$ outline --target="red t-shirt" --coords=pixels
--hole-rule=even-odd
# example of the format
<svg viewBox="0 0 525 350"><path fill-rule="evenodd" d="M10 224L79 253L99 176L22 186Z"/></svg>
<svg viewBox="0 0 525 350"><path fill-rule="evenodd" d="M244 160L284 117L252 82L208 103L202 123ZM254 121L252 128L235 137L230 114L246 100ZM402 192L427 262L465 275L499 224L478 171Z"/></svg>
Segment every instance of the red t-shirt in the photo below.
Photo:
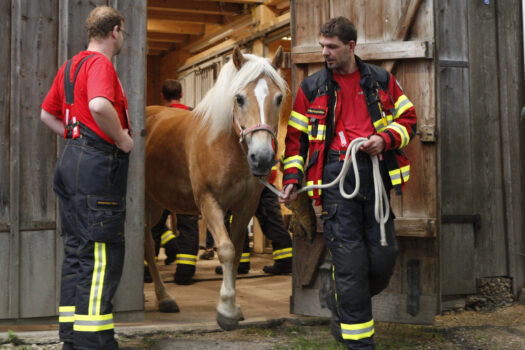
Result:
<svg viewBox="0 0 525 350"><path fill-rule="evenodd" d="M177 103L173 103L175 104L170 104L169 106L174 108L178 108L182 109L189 110L189 107L183 104Z"/></svg>
<svg viewBox="0 0 525 350"><path fill-rule="evenodd" d="M71 83L78 65L82 59L89 55L94 55L86 60L80 69L78 73L74 89L74 105L69 118L75 116L79 122L83 124L109 143L114 144L114 141L99 128L92 116L88 105L89 101L96 97L103 97L112 102L118 115L122 128L129 128L128 110L127 99L112 62L105 56L101 53L89 51L82 51L73 57L70 74ZM52 86L47 95L42 105L42 109L62 120L64 119L65 113L64 73L66 62L58 72Z"/></svg>
<svg viewBox="0 0 525 350"><path fill-rule="evenodd" d="M337 93L337 99L335 123L336 124L334 137L330 145L330 149L337 150L345 150L353 139L360 137L366 137L375 133L375 129L368 111L364 94L359 84L361 76L360 71L358 70L349 74L341 75L333 71L333 76L335 80L339 85L340 89Z"/></svg>

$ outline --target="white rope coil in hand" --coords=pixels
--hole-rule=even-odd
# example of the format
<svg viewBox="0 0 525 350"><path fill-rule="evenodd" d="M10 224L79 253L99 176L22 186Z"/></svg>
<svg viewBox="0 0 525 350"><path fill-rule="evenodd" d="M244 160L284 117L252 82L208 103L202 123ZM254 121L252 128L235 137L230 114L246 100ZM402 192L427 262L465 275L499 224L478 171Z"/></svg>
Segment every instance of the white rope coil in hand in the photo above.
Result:
<svg viewBox="0 0 525 350"><path fill-rule="evenodd" d="M359 193L360 183L360 179L357 162L356 155L359 149L368 139L361 137L353 140L347 149L342 169L338 176L331 183L320 185L312 185L304 187L298 190L297 193L308 191L315 189L324 189L334 187L338 182L340 192L343 198L350 199L354 197ZM375 198L374 209L375 220L380 224L381 246L387 246L385 225L388 220L390 211L388 196L382 180L377 155L370 156L372 163ZM344 189L344 182L351 163L353 164L355 179L355 189L351 194L347 194ZM259 179L262 183L276 194L282 197L282 193L277 190L266 181Z"/></svg>

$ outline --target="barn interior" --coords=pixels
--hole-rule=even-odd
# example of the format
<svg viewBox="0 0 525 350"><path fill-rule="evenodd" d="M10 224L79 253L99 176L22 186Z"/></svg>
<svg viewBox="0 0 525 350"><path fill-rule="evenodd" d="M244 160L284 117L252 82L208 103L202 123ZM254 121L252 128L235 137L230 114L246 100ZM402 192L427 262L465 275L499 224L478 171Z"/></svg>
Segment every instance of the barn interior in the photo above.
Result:
<svg viewBox="0 0 525 350"><path fill-rule="evenodd" d="M181 82L183 93L181 102L194 108L213 85L223 64L227 61L234 47L238 45L243 52L271 58L281 45L287 58L291 49L290 22L290 0L249 0L225 1L203 0L196 1L174 0L149 0L147 6L147 75L146 86L147 96L146 105L165 105L161 91L162 84L167 79L176 79ZM263 317L268 314L286 316L289 312L289 298L291 294L291 276L269 276L263 273L262 266L273 264L271 242L264 237L255 217L254 222L250 227L252 256L250 273L240 277L238 284L240 297L253 298L257 303L243 302L249 308L252 304L255 309L245 309L246 317ZM162 262L164 256L161 250L159 267L169 293L174 296L183 311L175 318L179 321L190 322L197 319L214 321L216 304L222 276L215 274L215 266L219 265L217 254L212 261L198 260L193 286L180 286L173 283L174 264L166 267ZM155 297L152 284L145 284L146 310L147 318L164 320L164 315L156 313ZM284 134L291 105L292 94L289 94L284 104L278 135L281 150L284 143ZM280 71L291 87L291 72L290 61L285 59ZM205 243L206 225L201 221L199 227L201 248ZM269 283L277 287L269 291L259 287ZM273 305L269 308L257 309L257 305ZM170 316L166 320L174 321ZM153 221L157 218L147 218ZM244 294L245 289L250 290Z"/></svg>

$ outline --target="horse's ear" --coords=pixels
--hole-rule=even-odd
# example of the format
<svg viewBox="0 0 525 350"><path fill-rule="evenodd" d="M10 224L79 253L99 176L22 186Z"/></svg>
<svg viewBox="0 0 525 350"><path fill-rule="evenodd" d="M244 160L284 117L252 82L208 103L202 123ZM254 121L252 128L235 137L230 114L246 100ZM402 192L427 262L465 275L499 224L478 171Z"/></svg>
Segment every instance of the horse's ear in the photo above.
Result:
<svg viewBox="0 0 525 350"><path fill-rule="evenodd" d="M277 70L281 67L283 59L283 51L282 46L279 46L279 47L276 53L273 58L272 62L272 66Z"/></svg>
<svg viewBox="0 0 525 350"><path fill-rule="evenodd" d="M234 64L238 71L239 71L245 62L246 61L243 55L238 46L235 46L233 51L232 58Z"/></svg>

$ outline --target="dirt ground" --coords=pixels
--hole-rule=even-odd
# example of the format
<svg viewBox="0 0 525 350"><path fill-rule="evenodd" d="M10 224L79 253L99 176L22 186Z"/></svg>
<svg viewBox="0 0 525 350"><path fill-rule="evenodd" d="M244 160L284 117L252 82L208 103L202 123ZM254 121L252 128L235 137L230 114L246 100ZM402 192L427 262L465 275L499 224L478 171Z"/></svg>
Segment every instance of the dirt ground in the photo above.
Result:
<svg viewBox="0 0 525 350"><path fill-rule="evenodd" d="M262 272L262 265L271 264L271 254L252 256L252 268L248 276L237 281L238 301L242 308L246 320L242 322L239 329L227 332L219 329L215 321L215 308L221 278L215 274L214 269L218 263L217 259L198 262L196 278L197 282L191 286L178 286L173 283L173 267L161 265L161 273L171 295L175 297L182 311L177 314L161 314L156 311L152 284L145 285L145 300L146 318L143 322L132 324L117 324L120 345L128 348L157 350L170 349L210 350L219 349L235 350L246 349L295 349L299 350L328 349L345 349L333 339L329 331L328 318L302 317L289 313L289 297L291 293L291 276L265 276ZM378 350L393 349L435 349L512 350L525 349L525 305L515 303L511 306L487 312L459 311L437 316L433 326L419 326L377 322L375 338ZM58 350L62 346L55 340L24 339L24 329L13 327L9 341L0 334L0 349L27 349Z"/></svg>
<svg viewBox="0 0 525 350"><path fill-rule="evenodd" d="M391 349L435 349L512 350L525 349L525 306L517 304L512 306L485 313L470 311L464 311L436 317L435 326L419 326L377 322L375 336L378 350ZM276 321L272 324L250 325L234 331L192 332L169 334L158 334L138 339L122 338L123 344L142 349L194 349L198 350L225 349L313 349L345 349L332 339L326 319L299 317Z"/></svg>

